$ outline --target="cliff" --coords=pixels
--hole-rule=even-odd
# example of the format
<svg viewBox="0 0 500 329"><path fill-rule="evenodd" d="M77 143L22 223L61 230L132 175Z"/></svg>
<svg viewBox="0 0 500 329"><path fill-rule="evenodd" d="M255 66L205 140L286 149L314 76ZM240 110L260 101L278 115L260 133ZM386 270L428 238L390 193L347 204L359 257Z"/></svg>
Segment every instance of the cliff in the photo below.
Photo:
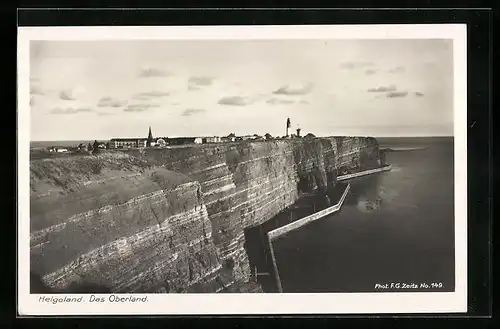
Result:
<svg viewBox="0 0 500 329"><path fill-rule="evenodd" d="M260 288L250 281L250 269L245 242L245 229L263 223L296 201L302 192L317 190L321 192L336 182L337 173L346 168L374 167L380 164L379 144L372 138L342 137L202 145L180 148L154 148L87 156L32 160L30 165L31 213L31 272L40 278L47 287L61 291L73 291L83 285L98 285L114 292L259 292Z"/></svg>

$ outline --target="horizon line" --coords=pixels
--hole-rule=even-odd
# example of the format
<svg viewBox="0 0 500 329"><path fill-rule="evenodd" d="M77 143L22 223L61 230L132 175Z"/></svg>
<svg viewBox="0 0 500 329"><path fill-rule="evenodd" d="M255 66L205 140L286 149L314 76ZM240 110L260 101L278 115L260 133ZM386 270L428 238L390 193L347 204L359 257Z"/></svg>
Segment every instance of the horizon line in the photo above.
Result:
<svg viewBox="0 0 500 329"><path fill-rule="evenodd" d="M336 137L340 136L353 137L362 137L385 138L439 138L454 137L454 135L400 135L396 136L394 135L390 136L386 135L384 136L362 135L349 135L328 135L316 136L317 138ZM144 137L113 137L111 138L86 138L74 139L40 140L30 140L30 142L57 142L62 141L66 142L77 141L89 141L98 140L96 141L102 140L100 141L106 140L106 141L117 138L133 138L131 139L140 138ZM225 136L219 136L215 135L213 136L180 136L166 137L167 138L177 138L200 137L227 137ZM166 136L160 136L155 138L165 137ZM276 137L282 137L280 136L273 136ZM236 135L237 138L240 135ZM240 136L246 136L245 134Z"/></svg>

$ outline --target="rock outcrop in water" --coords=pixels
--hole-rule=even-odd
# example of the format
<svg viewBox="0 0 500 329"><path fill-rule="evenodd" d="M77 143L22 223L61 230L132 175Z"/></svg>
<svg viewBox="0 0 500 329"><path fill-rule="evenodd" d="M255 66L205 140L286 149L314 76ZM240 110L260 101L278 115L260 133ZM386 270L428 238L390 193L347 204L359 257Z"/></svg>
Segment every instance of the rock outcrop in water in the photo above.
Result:
<svg viewBox="0 0 500 329"><path fill-rule="evenodd" d="M295 202L302 192L317 190L321 193L329 186L336 183L337 172L342 168L372 168L380 164L379 144L372 138L342 137L324 138L203 145L181 148L145 149L86 156L33 160L30 167L30 184L31 272L53 291L75 291L73 287L89 287L98 286L113 292L260 292L259 286L252 282L245 242L244 229L261 224Z"/></svg>

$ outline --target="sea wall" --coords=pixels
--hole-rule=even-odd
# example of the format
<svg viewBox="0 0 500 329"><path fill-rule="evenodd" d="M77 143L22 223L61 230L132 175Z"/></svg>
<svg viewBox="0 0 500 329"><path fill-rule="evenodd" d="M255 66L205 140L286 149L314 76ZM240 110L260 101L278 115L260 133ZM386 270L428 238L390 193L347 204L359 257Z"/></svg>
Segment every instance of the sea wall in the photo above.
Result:
<svg viewBox="0 0 500 329"><path fill-rule="evenodd" d="M50 288L68 291L87 284L103 286L114 292L258 292L259 288L249 282L251 275L245 245L244 229L261 224L295 202L302 192L316 190L320 193L336 182L337 173L348 168L370 168L380 164L378 143L372 138L343 137L199 145L181 148L154 148L76 157L33 160L30 167L31 211L31 270Z"/></svg>

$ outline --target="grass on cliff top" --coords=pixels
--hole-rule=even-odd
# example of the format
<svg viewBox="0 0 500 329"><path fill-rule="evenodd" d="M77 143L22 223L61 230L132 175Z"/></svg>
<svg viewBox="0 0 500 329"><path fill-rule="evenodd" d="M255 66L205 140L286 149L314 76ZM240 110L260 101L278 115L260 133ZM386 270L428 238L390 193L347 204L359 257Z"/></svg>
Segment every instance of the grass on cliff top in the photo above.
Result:
<svg viewBox="0 0 500 329"><path fill-rule="evenodd" d="M107 171L130 171L141 172L153 166L144 160L129 156L122 153L104 153L102 154L73 157L51 158L30 161L30 182L32 186L39 181L43 181L55 186L66 189L70 186L79 185L81 180L88 179L93 176L100 176Z"/></svg>

